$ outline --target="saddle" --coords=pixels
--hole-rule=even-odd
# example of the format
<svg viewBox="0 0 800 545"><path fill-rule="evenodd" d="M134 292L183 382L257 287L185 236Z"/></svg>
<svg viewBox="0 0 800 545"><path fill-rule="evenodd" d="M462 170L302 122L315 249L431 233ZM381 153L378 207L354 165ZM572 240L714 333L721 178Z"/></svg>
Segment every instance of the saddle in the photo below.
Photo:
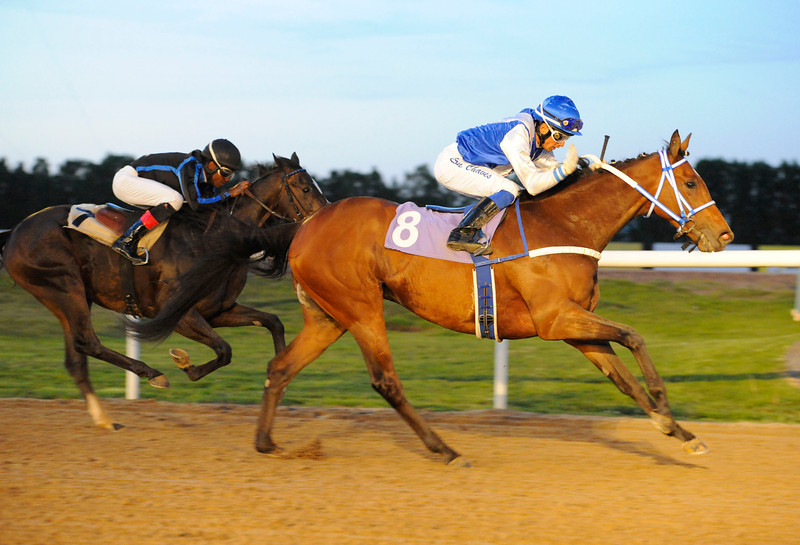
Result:
<svg viewBox="0 0 800 545"><path fill-rule="evenodd" d="M447 238L452 230L457 227L468 207L458 208L450 208L431 205L420 207L411 202L407 202L398 206L396 213L387 231L384 243L386 248L414 255L443 260L465 263L473 263L472 254L464 251L453 251L446 247ZM490 241L505 214L504 210L487 223L482 230L483 236Z"/></svg>
<svg viewBox="0 0 800 545"><path fill-rule="evenodd" d="M85 204L72 205L67 219L67 223L64 227L75 230L84 234L106 246L110 246L140 217L142 212L124 208L113 203L99 204ZM166 221L146 233L139 242L139 247L148 250L152 247L162 234L168 222Z"/></svg>

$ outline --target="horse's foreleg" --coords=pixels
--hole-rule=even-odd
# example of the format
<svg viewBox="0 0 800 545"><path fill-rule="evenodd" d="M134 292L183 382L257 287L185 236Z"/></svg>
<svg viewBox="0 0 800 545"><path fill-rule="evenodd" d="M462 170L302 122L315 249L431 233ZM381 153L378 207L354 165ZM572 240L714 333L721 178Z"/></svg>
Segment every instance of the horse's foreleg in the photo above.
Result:
<svg viewBox="0 0 800 545"><path fill-rule="evenodd" d="M101 344L92 330L87 331L83 331L80 335L76 335L73 341L75 349L79 352L111 364L131 372L142 378L146 378L150 385L159 388L168 388L170 384L167 378L159 371L150 367L143 362L129 357L107 348Z"/></svg>
<svg viewBox="0 0 800 545"><path fill-rule="evenodd" d="M74 380L85 400L92 419L96 425L108 429L117 429L121 426L112 422L105 411L90 382L87 361L88 356L110 363L149 380L151 385L158 387L168 387L169 383L162 373L137 360L130 358L103 346L94 332L91 319L91 308L87 300L83 283L76 271L74 275L66 274L54 277L48 277L48 283L44 286L23 281L21 285L32 294L49 310L57 317L64 331L65 349L65 367Z"/></svg>
<svg viewBox="0 0 800 545"><path fill-rule="evenodd" d="M540 328L540 336L549 339L563 339L580 350L594 364L624 393L633 398L648 415L659 430L683 441L685 450L694 453L699 453L707 451L706 447L689 432L678 425L672 416L666 393L666 387L657 372L647 351L644 340L638 332L628 326L611 321L585 310L575 307L569 312L564 312L544 328ZM614 352L608 342L617 342L631 351L644 375L650 394L645 390Z"/></svg>
<svg viewBox="0 0 800 545"><path fill-rule="evenodd" d="M679 425L668 411L662 411L635 378L614 352L609 343L583 344L572 341L566 341L571 345L576 347L616 385L620 391L634 399L643 409L647 413L655 427L664 434L675 437L683 441L683 446L686 451L693 454L700 454L708 451L706 446L690 432Z"/></svg>
<svg viewBox="0 0 800 545"><path fill-rule="evenodd" d="M216 333L212 327L194 307L181 319L174 331L187 338L205 345L212 349L216 353L216 358L198 366L189 364L189 355L181 350L169 351L178 367L186 373L190 380L195 381L230 363L232 358L232 350L229 344Z"/></svg>
<svg viewBox="0 0 800 545"><path fill-rule="evenodd" d="M78 387L86 402L87 408L93 421L96 426L114 431L122 427L121 425L113 423L106 412L94 390L90 382L86 355L79 353L67 342L65 361L65 367Z"/></svg>
<svg viewBox="0 0 800 545"><path fill-rule="evenodd" d="M269 330L272 336L276 355L286 347L285 340L284 326L280 320L276 315L260 311L237 303L230 309L208 321L213 328L222 327L260 326Z"/></svg>
<svg viewBox="0 0 800 545"><path fill-rule="evenodd" d="M144 363L107 348L100 342L92 326L90 308L86 302L82 284L72 283L72 291L65 292L52 290L44 291L39 291L28 288L34 296L58 318L63 328L67 350L71 349L80 354L98 359L132 372L138 376L147 379L152 386L162 388L169 388L169 382L161 372L148 366Z"/></svg>
<svg viewBox="0 0 800 545"><path fill-rule="evenodd" d="M310 304L304 302L303 311L305 322L302 330L286 349L278 354L269 362L262 400L262 406L257 426L255 446L260 453L274 454L279 450L271 435L277 408L289 383L303 368L319 356L325 349L342 336L344 328L316 307L312 308Z"/></svg>

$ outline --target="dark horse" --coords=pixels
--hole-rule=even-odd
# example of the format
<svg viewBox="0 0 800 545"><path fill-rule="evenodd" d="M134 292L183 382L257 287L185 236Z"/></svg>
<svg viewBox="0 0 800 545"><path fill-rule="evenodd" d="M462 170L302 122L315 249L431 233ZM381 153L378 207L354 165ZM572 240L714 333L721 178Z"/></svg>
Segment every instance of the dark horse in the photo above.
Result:
<svg viewBox="0 0 800 545"><path fill-rule="evenodd" d="M366 360L373 388L403 417L432 452L440 454L448 464L460 455L444 443L406 399L389 348L383 313L383 299L397 302L423 318L457 332L474 334L476 325L473 298L473 266L415 256L384 248L384 239L398 205L381 199L356 197L339 201L321 210L300 228L289 250L289 261L304 317L304 327L290 345L270 361L256 437L256 450L268 454L279 450L271 435L276 409L289 382L347 330L355 337ZM635 400L663 433L681 439L687 452L700 453L707 450L703 443L673 420L664 385L649 356L643 339L633 328L593 314L598 301L598 257L572 252L505 261L494 265L499 338L518 339L537 336L549 340L563 340L578 349L623 392ZM647 213L651 201L609 172L581 170L555 189L520 203L520 221L531 249L568 245L602 251L615 234L635 216ZM684 159L689 138L682 142L676 130L665 151L616 164L623 175L636 180L643 189L656 196L663 165L674 174L676 193L661 193L656 211L671 222L704 252L721 251L734 235L711 199L703 180ZM522 246L516 211L511 208L493 238L494 258L516 254ZM647 383L649 394L612 350L611 341L632 351ZM687 220L671 217L687 204L693 207Z"/></svg>
<svg viewBox="0 0 800 545"><path fill-rule="evenodd" d="M178 363L193 381L231 362L232 348L212 328L256 325L265 327L272 333L276 354L285 347L283 326L276 316L237 303L251 265L250 256L259 252L270 257L261 268L264 275L279 276L285 272L286 250L299 225L299 221L309 217L328 202L294 153L290 159L276 157L273 168L261 167L249 193L194 212L187 209L173 216L161 237L152 248L148 265L133 267L109 248L74 230L65 228L70 205L50 207L30 216L15 227L3 248L3 262L13 280L33 295L60 320L65 336L65 365L86 400L88 409L96 425L111 429L117 428L99 402L88 377L87 355L105 361L147 379L155 387L169 387L169 382L161 372L102 345L92 328L90 307L94 303L120 313L127 313L125 282L121 279L131 268L139 312L146 317L155 316L177 288L176 278L210 255L227 259L224 267L202 271L204 286L202 294L185 309L175 331L188 338L206 345L215 352L216 358L201 366Z"/></svg>

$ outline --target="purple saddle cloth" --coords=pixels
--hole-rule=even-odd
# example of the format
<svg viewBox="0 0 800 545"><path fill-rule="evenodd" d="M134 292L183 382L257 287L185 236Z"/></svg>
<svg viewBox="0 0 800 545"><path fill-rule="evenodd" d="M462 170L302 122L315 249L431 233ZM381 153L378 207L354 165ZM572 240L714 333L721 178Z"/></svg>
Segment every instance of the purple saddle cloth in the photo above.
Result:
<svg viewBox="0 0 800 545"><path fill-rule="evenodd" d="M385 247L391 249L414 255L450 261L473 264L471 253L464 251L452 251L446 247L446 242L450 233L460 222L464 214L451 212L437 212L417 205L412 202L406 202L399 206L386 234ZM493 217L482 230L485 236L490 240L502 220L504 214L500 213Z"/></svg>

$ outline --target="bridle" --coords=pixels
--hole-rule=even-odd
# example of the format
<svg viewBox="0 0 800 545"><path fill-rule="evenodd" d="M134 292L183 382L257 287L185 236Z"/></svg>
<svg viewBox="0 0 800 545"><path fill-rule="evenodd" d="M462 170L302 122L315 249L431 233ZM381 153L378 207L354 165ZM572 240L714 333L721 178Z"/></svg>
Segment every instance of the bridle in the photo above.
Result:
<svg viewBox="0 0 800 545"><path fill-rule="evenodd" d="M651 194L630 177L615 167L601 161L595 156L590 154L583 156L590 160L599 162L602 168L618 177L645 197L651 204L645 217L649 217L656 206L679 225L674 238L676 239L693 231L695 227L695 221L692 216L705 209L715 204L714 199L693 209L678 188L674 172L674 168L688 161L686 156L674 163L670 163L666 148L658 151L662 173L655 195ZM658 199L666 180L674 193L680 215L671 210Z"/></svg>
<svg viewBox="0 0 800 545"><path fill-rule="evenodd" d="M266 211L259 221L257 226L261 227L270 216L273 216L288 222L293 222L305 220L308 212L303 210L299 204L288 182L291 177L307 170L304 168L300 168L291 172L282 174L281 179L281 188L276 197L276 203L282 191L285 191L298 218L294 219L285 216L279 213L269 206L255 195L249 188L244 191L244 195L254 200ZM264 179L264 178L255 181L256 183Z"/></svg>

